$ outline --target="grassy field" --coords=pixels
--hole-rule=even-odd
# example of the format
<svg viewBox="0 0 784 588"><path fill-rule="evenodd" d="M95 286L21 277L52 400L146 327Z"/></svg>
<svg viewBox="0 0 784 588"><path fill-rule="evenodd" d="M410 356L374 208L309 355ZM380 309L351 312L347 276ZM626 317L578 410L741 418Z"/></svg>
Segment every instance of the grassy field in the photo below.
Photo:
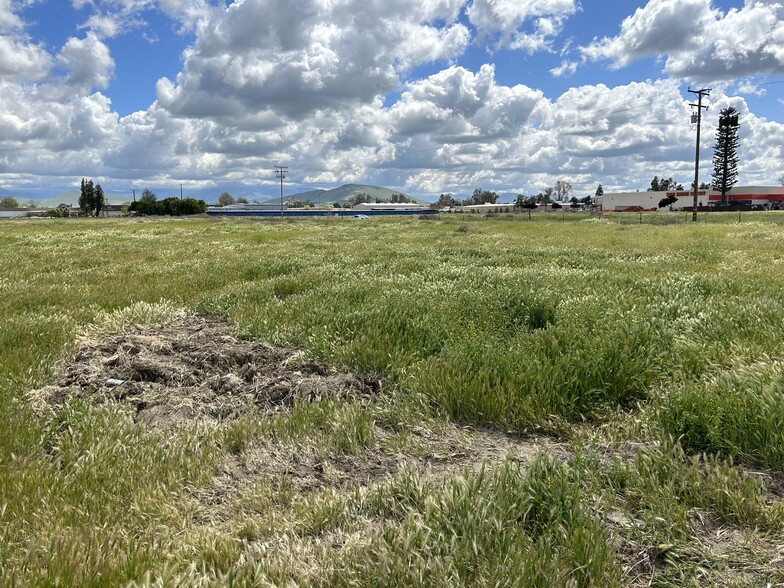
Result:
<svg viewBox="0 0 784 588"><path fill-rule="evenodd" d="M573 213L534 222L516 218L307 219L296 222L210 219L17 221L0 224L0 244L5 255L0 286L0 585L79 586L335 585L340 586L777 586L784 582L784 213L719 214L693 226L678 215L656 224L636 222L638 215L600 219ZM196 319L236 327L236 334L215 337L209 356L222 358L247 340L284 348L291 401L202 413L165 425L138 416L167 400L159 395L130 400L101 386L64 387L59 396L40 392L87 356L86 350L129 349L141 341L167 355L179 346L172 325L193 325ZM319 394L294 394L307 375L332 378ZM373 393L340 392L343 375L373 385ZM235 373L209 373L219 391Z"/></svg>

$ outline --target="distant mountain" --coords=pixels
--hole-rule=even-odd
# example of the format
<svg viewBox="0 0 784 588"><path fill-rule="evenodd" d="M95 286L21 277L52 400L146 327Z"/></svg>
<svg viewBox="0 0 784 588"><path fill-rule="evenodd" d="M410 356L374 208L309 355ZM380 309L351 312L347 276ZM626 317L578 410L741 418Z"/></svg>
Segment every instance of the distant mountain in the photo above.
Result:
<svg viewBox="0 0 784 588"><path fill-rule="evenodd" d="M356 195L363 193L368 194L373 200L377 198L384 201L390 201L393 195L404 193L383 187L359 184L347 184L330 190L313 190L290 195L284 195L284 202L293 199L303 201L309 200L315 204L330 205L336 202L343 202ZM280 202L280 197L268 199L265 203L275 204ZM417 202L424 205L428 204L425 200L416 199Z"/></svg>
<svg viewBox="0 0 784 588"><path fill-rule="evenodd" d="M57 195L46 199L41 199L33 198L34 201L37 202L39 207L46 208L56 208L61 202L73 206L77 206L80 193L78 190L68 190ZM105 199L108 204L123 204L131 200L127 195L121 194L105 193Z"/></svg>

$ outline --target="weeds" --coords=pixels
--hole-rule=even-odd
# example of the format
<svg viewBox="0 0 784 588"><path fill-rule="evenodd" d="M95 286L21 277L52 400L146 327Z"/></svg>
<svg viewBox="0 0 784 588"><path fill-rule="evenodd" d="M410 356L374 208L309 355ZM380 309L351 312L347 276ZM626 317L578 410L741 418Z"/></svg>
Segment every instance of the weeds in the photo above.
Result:
<svg viewBox="0 0 784 588"><path fill-rule="evenodd" d="M734 463L770 468L770 480L781 474L784 446L781 399L784 329L781 216L769 212L738 223L662 224L616 224L574 213L561 222L464 219L375 219L365 227L323 219L290 223L200 220L10 223L0 226L3 242L15 255L0 280L0 585L88 585L333 584L617 585L625 581L604 512L615 507L633 520L618 535L643 546L667 564L656 580L674 586L702 575L686 554L703 530L700 515L782 543L780 497ZM227 317L245 337L299 349L324 368L383 375L394 394L392 399L342 402L332 399L297 404L269 418L255 414L211 427L157 434L134 421L134 413L114 405L72 401L56 411L34 411L25 393L48 382L81 338L122 332L137 324L162 323L185 312ZM540 455L527 469L512 462L431 480L410 469L368 486L333 484L305 494L286 476L253 480L256 490L237 496L210 495L218 463L260 460L264 447L317 456L323 461L399 453L424 459L448 420L517 432L569 436L576 425L601 433L605 426L632 440L661 443L586 464L564 465ZM201 495L223 500L225 520L203 524ZM781 577L767 572L754 578L774 583Z"/></svg>

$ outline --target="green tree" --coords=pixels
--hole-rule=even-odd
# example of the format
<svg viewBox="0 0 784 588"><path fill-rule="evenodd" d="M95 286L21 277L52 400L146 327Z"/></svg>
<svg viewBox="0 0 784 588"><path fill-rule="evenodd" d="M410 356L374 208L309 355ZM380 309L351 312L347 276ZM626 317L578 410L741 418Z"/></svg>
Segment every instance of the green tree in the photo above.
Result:
<svg viewBox="0 0 784 588"><path fill-rule="evenodd" d="M363 193L360 193L353 195L346 200L349 205L349 207L354 206L358 204L365 203L369 203L373 202L373 198L369 194Z"/></svg>
<svg viewBox="0 0 784 588"><path fill-rule="evenodd" d="M459 205L459 201L454 198L449 194L441 193L439 198L434 204L436 209L448 208L452 208Z"/></svg>
<svg viewBox="0 0 784 588"><path fill-rule="evenodd" d="M683 190L683 185L675 181L671 176L670 178L666 179L662 179L659 183L659 191L666 191Z"/></svg>
<svg viewBox="0 0 784 588"><path fill-rule="evenodd" d="M0 208L19 208L18 202L15 198L11 197L5 197L0 200Z"/></svg>
<svg viewBox="0 0 784 588"><path fill-rule="evenodd" d="M401 193L393 194L391 198L391 203L412 203L416 202L415 199L409 197Z"/></svg>
<svg viewBox="0 0 784 588"><path fill-rule="evenodd" d="M49 209L44 213L46 217L55 218L68 218L70 215L70 206L66 204L62 203L55 208Z"/></svg>
<svg viewBox="0 0 784 588"><path fill-rule="evenodd" d="M535 196L531 196L527 197L522 194L519 194L515 202L515 206L526 209L535 209L537 206L537 200Z"/></svg>
<svg viewBox="0 0 784 588"><path fill-rule="evenodd" d="M223 206L234 204L235 202L234 198L227 192L222 192L218 197L218 205Z"/></svg>
<svg viewBox="0 0 784 588"><path fill-rule="evenodd" d="M159 215L178 216L196 214L201 214L207 211L207 204L202 200L197 200L193 198L184 198L170 197L159 201L150 202L149 200L133 202L128 207L128 211L142 215Z"/></svg>
<svg viewBox="0 0 784 588"><path fill-rule="evenodd" d="M495 204L498 199L498 194L494 192L481 189L482 188L476 188L471 197L462 202L463 205Z"/></svg>
<svg viewBox="0 0 784 588"><path fill-rule="evenodd" d="M235 201L236 204L247 204L249 203L246 197L237 197Z"/></svg>
<svg viewBox="0 0 784 588"><path fill-rule="evenodd" d="M95 187L92 180L86 180L82 178L80 186L80 195L78 201L78 203L82 216L91 216L95 208L95 200L96 196L95 191Z"/></svg>
<svg viewBox="0 0 784 588"><path fill-rule="evenodd" d="M716 136L716 143L714 149L712 181L712 187L716 190L721 192L721 205L727 205L726 193L730 191L737 181L738 173L737 168L738 164L737 149L739 145L738 131L739 126L737 110L732 106L721 110Z"/></svg>
<svg viewBox="0 0 784 588"><path fill-rule="evenodd" d="M105 195L103 190L100 184L95 185L94 200L94 213L96 217L100 215L101 210L104 208L105 202Z"/></svg>
<svg viewBox="0 0 784 588"><path fill-rule="evenodd" d="M155 203L157 200L157 196L152 191L146 188L141 191L140 201L144 203L151 204Z"/></svg>
<svg viewBox="0 0 784 588"><path fill-rule="evenodd" d="M667 179L665 179L663 175L661 179L655 175L647 191L664 191L683 190L683 185L675 181L672 176Z"/></svg>
<svg viewBox="0 0 784 588"><path fill-rule="evenodd" d="M603 188L601 184L599 184L596 190L595 195L597 197L603 196L604 193Z"/></svg>
<svg viewBox="0 0 784 588"><path fill-rule="evenodd" d="M567 199L572 190L572 186L569 182L558 180L555 185L555 191L558 201L563 201Z"/></svg>

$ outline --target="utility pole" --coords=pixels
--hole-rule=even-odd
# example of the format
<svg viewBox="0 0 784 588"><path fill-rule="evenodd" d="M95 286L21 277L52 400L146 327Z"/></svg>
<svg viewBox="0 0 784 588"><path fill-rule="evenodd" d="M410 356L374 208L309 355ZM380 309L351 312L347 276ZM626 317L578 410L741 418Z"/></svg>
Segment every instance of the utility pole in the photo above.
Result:
<svg viewBox="0 0 784 588"><path fill-rule="evenodd" d="M691 103L690 106L698 108L696 115L692 115L692 121L697 123L696 145L695 166L695 175L693 188L694 192L693 203L692 222L697 222L698 193L699 187L699 164L700 142L701 120L702 109L707 109L708 107L702 105L702 97L710 95L711 89L692 90L689 87L688 92L698 96L698 100L697 104Z"/></svg>
<svg viewBox="0 0 784 588"><path fill-rule="evenodd" d="M183 199L183 185L184 184L180 183L180 199Z"/></svg>
<svg viewBox="0 0 784 588"><path fill-rule="evenodd" d="M133 202L136 202L136 198L135 194L136 190L134 189L132 189L133 195Z"/></svg>
<svg viewBox="0 0 784 588"><path fill-rule="evenodd" d="M275 166L276 177L280 179L280 213L282 217L283 215L283 181L286 176L288 168L285 166Z"/></svg>

